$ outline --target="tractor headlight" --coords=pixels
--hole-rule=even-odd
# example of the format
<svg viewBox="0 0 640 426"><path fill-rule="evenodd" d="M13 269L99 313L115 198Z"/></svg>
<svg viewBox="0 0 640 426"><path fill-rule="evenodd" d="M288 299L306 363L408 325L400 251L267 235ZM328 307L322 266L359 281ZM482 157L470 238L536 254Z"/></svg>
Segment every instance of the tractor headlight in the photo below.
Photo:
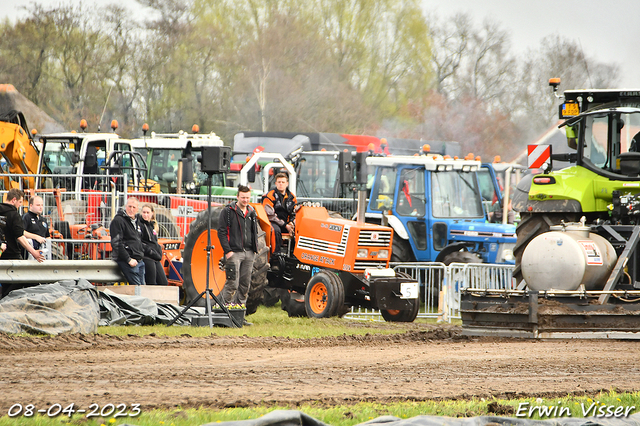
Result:
<svg viewBox="0 0 640 426"><path fill-rule="evenodd" d="M368 257L368 249L364 248L361 248L357 250L357 254L356 257L359 258L364 258Z"/></svg>
<svg viewBox="0 0 640 426"><path fill-rule="evenodd" d="M515 257L513 253L513 248L515 247L515 243L504 243L498 245L498 251L496 259L496 263L510 263L515 262Z"/></svg>
<svg viewBox="0 0 640 426"><path fill-rule="evenodd" d="M389 250L387 249L381 249L383 250L379 250L378 253L377 258L388 258L389 254Z"/></svg>
<svg viewBox="0 0 640 426"><path fill-rule="evenodd" d="M512 250L508 249L505 249L503 253L503 259L506 261L515 261L515 257Z"/></svg>

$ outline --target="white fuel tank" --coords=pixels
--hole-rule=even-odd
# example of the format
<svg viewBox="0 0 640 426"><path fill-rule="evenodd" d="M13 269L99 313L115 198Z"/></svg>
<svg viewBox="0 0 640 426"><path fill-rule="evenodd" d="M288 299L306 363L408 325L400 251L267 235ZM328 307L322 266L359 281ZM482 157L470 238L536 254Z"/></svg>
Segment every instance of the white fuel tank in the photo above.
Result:
<svg viewBox="0 0 640 426"><path fill-rule="evenodd" d="M613 247L608 241L599 235L589 232L590 228L581 223L550 226L551 231L539 235L532 240L524 250L521 262L521 268L523 276L529 288L536 291L551 290L577 290L582 283L587 290L599 290L604 286L617 260L617 256Z"/></svg>

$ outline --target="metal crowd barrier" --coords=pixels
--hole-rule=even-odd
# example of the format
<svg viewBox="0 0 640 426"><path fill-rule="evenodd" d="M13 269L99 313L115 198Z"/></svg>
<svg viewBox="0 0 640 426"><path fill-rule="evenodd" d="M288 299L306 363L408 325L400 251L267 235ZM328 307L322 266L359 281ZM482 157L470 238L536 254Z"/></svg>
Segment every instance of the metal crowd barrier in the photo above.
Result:
<svg viewBox="0 0 640 426"><path fill-rule="evenodd" d="M441 263L429 262L417 262L413 263L394 263L390 265L397 273L405 273L419 282L421 306L417 318L430 318L450 322L455 319L460 319L460 296L462 288L475 288L496 290L515 289L516 285L513 276L514 265L492 264L469 264L453 263L448 266ZM380 311L353 307L344 317L352 319L382 320Z"/></svg>
<svg viewBox="0 0 640 426"><path fill-rule="evenodd" d="M107 260L111 259L111 249L110 240L104 240L89 238L84 239L51 239L51 260Z"/></svg>

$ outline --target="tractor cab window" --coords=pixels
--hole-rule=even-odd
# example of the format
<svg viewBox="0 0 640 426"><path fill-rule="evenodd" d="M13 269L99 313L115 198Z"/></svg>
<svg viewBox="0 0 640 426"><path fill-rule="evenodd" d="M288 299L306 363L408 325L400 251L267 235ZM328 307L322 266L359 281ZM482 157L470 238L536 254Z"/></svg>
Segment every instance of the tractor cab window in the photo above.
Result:
<svg viewBox="0 0 640 426"><path fill-rule="evenodd" d="M297 192L299 197L310 198L333 198L339 195L340 186L337 181L338 177L338 160L334 154L329 154L325 155L306 155L299 160L297 168Z"/></svg>
<svg viewBox="0 0 640 426"><path fill-rule="evenodd" d="M397 174L396 169L392 167L379 167L371 193L371 200L370 205L372 210L376 210L380 211L390 209L393 204L395 189L395 185Z"/></svg>
<svg viewBox="0 0 640 426"><path fill-rule="evenodd" d="M426 203L425 194L424 168L406 168L401 171L399 182L399 187L397 193L397 201L396 210L399 215L406 216L412 216L423 217L426 211L425 207Z"/></svg>
<svg viewBox="0 0 640 426"><path fill-rule="evenodd" d="M83 174L82 189L106 190L106 180L94 175L104 175L106 172L104 166L106 158L106 141L92 141L87 144L83 166Z"/></svg>
<svg viewBox="0 0 640 426"><path fill-rule="evenodd" d="M610 111L588 115L584 120L583 157L584 162L588 165L616 173L620 172L619 155L629 152L640 152L640 110L633 108L622 108L616 111Z"/></svg>
<svg viewBox="0 0 640 426"><path fill-rule="evenodd" d="M147 157L149 172L149 178L157 182L164 181L173 181L177 179L177 165L182 154L180 149L159 149L155 148L152 152L152 155Z"/></svg>
<svg viewBox="0 0 640 426"><path fill-rule="evenodd" d="M585 142L583 150L583 158L591 162L596 168L604 168L607 163L607 149L608 127L608 118L607 114L602 116L593 116L588 118L585 127Z"/></svg>
<svg viewBox="0 0 640 426"><path fill-rule="evenodd" d="M490 211L494 203L498 198L495 189L494 183L491 175L489 169L482 167L477 172L480 188L482 199L486 211Z"/></svg>
<svg viewBox="0 0 640 426"><path fill-rule="evenodd" d="M58 175L75 175L76 171L78 156L75 151L76 144L67 139L47 139L42 154L42 173L54 175L49 183L48 179L46 185L50 185L54 188L64 188L70 191L75 189L75 178L70 176L55 176Z"/></svg>
<svg viewBox="0 0 640 426"><path fill-rule="evenodd" d="M484 216L480 191L478 187L475 173L471 172L453 171L447 172L435 172L431 174L432 178L432 196L433 216L440 218L476 218Z"/></svg>

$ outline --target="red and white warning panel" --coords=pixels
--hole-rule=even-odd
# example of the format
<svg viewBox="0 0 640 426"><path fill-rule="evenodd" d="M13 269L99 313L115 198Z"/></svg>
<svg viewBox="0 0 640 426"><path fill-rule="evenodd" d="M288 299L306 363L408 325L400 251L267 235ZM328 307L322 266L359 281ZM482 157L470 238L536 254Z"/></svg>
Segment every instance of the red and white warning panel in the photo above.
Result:
<svg viewBox="0 0 640 426"><path fill-rule="evenodd" d="M528 169L537 169L541 168L548 169L551 159L551 145L528 145Z"/></svg>

